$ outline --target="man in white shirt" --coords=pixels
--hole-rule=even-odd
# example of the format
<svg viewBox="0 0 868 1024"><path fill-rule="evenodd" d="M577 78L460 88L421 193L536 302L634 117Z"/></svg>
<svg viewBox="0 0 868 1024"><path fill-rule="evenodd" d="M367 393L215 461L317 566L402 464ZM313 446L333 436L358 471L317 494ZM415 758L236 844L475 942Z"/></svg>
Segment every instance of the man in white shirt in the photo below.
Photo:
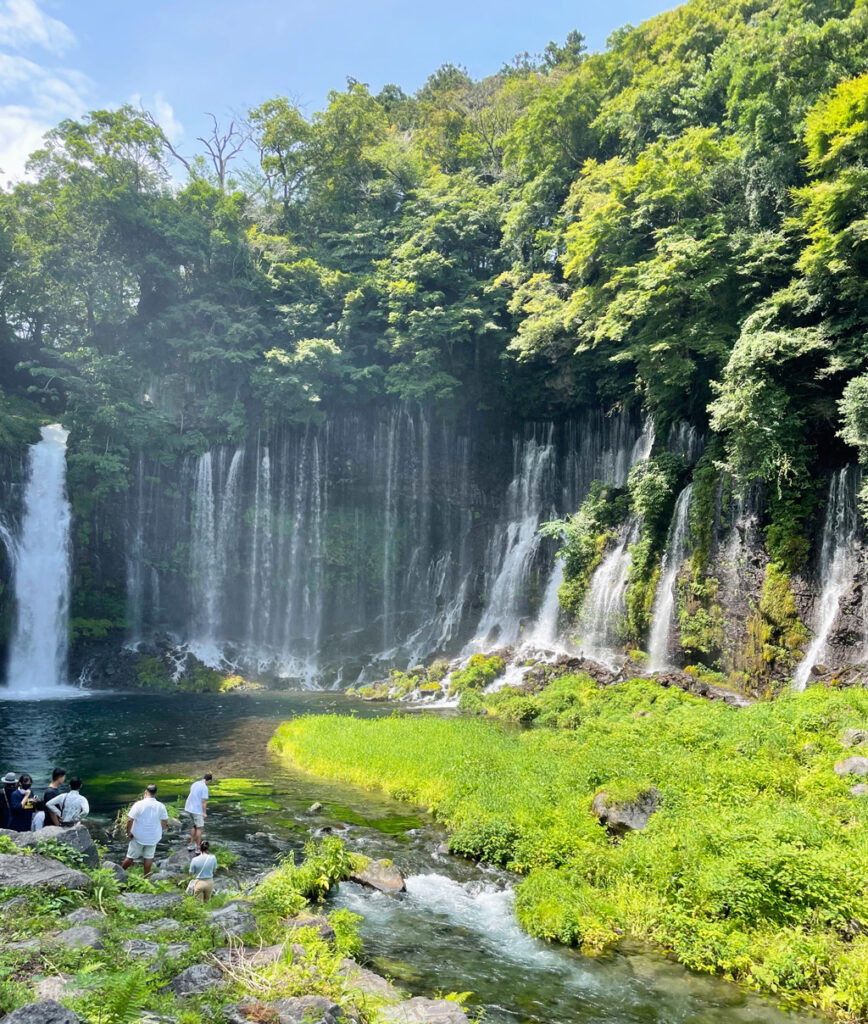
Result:
<svg viewBox="0 0 868 1024"><path fill-rule="evenodd" d="M205 817L207 816L206 807L209 796L208 782L212 781L212 773L206 772L201 780L197 780L192 784L186 801L184 811L192 817L192 826L190 836L190 842L187 848L189 852L198 851L201 843Z"/></svg>
<svg viewBox="0 0 868 1024"><path fill-rule="evenodd" d="M62 827L71 827L89 814L89 804L87 800L80 792L82 782L80 778L72 778L70 782L70 789L68 793L55 796L46 805L46 811L51 822Z"/></svg>
<svg viewBox="0 0 868 1024"><path fill-rule="evenodd" d="M132 805L127 815L126 827L129 843L126 856L121 866L126 870L136 859L143 859L143 875L147 878L152 867L156 846L167 826L168 814L165 805L156 799L157 784L147 785L143 798Z"/></svg>

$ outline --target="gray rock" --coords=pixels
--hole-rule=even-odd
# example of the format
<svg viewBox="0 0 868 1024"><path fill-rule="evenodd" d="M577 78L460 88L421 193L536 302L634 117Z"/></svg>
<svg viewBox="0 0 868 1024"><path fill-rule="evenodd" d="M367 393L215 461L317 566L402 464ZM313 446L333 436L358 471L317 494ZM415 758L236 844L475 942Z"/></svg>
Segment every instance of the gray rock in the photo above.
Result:
<svg viewBox="0 0 868 1024"><path fill-rule="evenodd" d="M130 939L123 942L123 948L129 956L138 959L145 959L152 960L157 958L160 951L159 943L142 939Z"/></svg>
<svg viewBox="0 0 868 1024"><path fill-rule="evenodd" d="M163 910L181 903L184 898L183 893L160 893L156 894L140 893L123 893L119 898L122 903L129 908L144 911Z"/></svg>
<svg viewBox="0 0 868 1024"><path fill-rule="evenodd" d="M19 886L56 890L61 888L90 890L92 884L90 878L84 872L69 868L58 861L36 854L26 857L9 854L0 854L0 887Z"/></svg>
<svg viewBox="0 0 868 1024"><path fill-rule="evenodd" d="M320 813L323 809L323 804L317 801L308 807L307 813L313 815Z"/></svg>
<svg viewBox="0 0 868 1024"><path fill-rule="evenodd" d="M280 1024L321 1024L335 1024L343 1018L343 1012L340 1006L324 996L311 995L309 996L280 999L268 1004L269 1008L276 1010L279 1015Z"/></svg>
<svg viewBox="0 0 868 1024"><path fill-rule="evenodd" d="M99 856L97 848L87 828L83 824L79 823L70 828L64 828L53 826L48 826L35 832L15 833L13 840L18 847L35 849L39 843L51 839L72 847L82 854L84 867L94 868L99 866Z"/></svg>
<svg viewBox="0 0 868 1024"><path fill-rule="evenodd" d="M140 924L132 930L139 935L151 935L163 932L174 931L184 928L181 922L171 918L161 918L156 920Z"/></svg>
<svg viewBox="0 0 868 1024"><path fill-rule="evenodd" d="M161 871L168 872L178 875L184 875L188 873L190 862L196 854L186 850L177 850L158 864Z"/></svg>
<svg viewBox="0 0 868 1024"><path fill-rule="evenodd" d="M75 926L92 924L93 925L104 924L106 920L105 914L93 908L87 907L81 907L64 916L61 920L65 924L70 927Z"/></svg>
<svg viewBox="0 0 868 1024"><path fill-rule="evenodd" d="M381 1012L382 1018L395 1024L469 1024L467 1016L459 1004L451 1000L418 997L384 1008Z"/></svg>
<svg viewBox="0 0 868 1024"><path fill-rule="evenodd" d="M90 925L82 925L69 928L52 937L52 942L71 948L90 948L96 950L104 949L100 930Z"/></svg>
<svg viewBox="0 0 868 1024"><path fill-rule="evenodd" d="M314 928L320 938L326 941L331 941L335 939L335 931L329 920L325 916L319 915L301 915L294 918L287 920L287 927L291 930L295 930L303 928Z"/></svg>
<svg viewBox="0 0 868 1024"><path fill-rule="evenodd" d="M632 800L618 802L610 801L609 793L602 791L595 796L590 809L613 836L622 836L628 832L641 830L646 827L651 817L660 805L661 799L658 790L652 786Z"/></svg>
<svg viewBox="0 0 868 1024"><path fill-rule="evenodd" d="M369 860L362 869L351 874L350 878L359 883L387 893L393 893L405 891L406 886L402 875L390 862L382 860Z"/></svg>
<svg viewBox="0 0 868 1024"><path fill-rule="evenodd" d="M216 967L204 964L195 964L184 970L160 990L172 992L176 996L183 997L202 994L216 987L223 987L226 983L223 973Z"/></svg>
<svg viewBox="0 0 868 1024"><path fill-rule="evenodd" d="M390 1002L399 1001L401 997L395 988L384 978L374 972L364 968L352 959L346 958L341 961L338 973L345 978L349 985L367 995Z"/></svg>
<svg viewBox="0 0 868 1024"><path fill-rule="evenodd" d="M848 747L862 746L868 744L868 730L857 728L848 728L843 731L840 738L841 746Z"/></svg>
<svg viewBox="0 0 868 1024"><path fill-rule="evenodd" d="M868 784L864 783L860 783L850 787L849 791L852 796L863 796L868 795Z"/></svg>
<svg viewBox="0 0 868 1024"><path fill-rule="evenodd" d="M253 904L248 901L236 900L228 903L210 914L211 923L229 936L237 937L256 929L256 920L251 912Z"/></svg>
<svg viewBox="0 0 868 1024"><path fill-rule="evenodd" d="M43 941L38 937L34 937L29 939L17 941L8 941L3 943L3 950L8 951L12 950L19 951L34 951L40 949Z"/></svg>
<svg viewBox="0 0 868 1024"><path fill-rule="evenodd" d="M110 860L103 860L100 866L111 871L116 880L121 884L125 884L127 881L127 873L120 864Z"/></svg>
<svg viewBox="0 0 868 1024"><path fill-rule="evenodd" d="M28 1004L6 1015L0 1020L0 1024L81 1024L81 1019L72 1011L53 1000L46 1000Z"/></svg>
<svg viewBox="0 0 868 1024"><path fill-rule="evenodd" d="M854 775L861 776L868 775L868 757L854 756L838 762L834 766L835 773L839 776Z"/></svg>
<svg viewBox="0 0 868 1024"><path fill-rule="evenodd" d="M149 875L150 882L169 881L173 881L178 877L178 873L173 871L159 870Z"/></svg>
<svg viewBox="0 0 868 1024"><path fill-rule="evenodd" d="M165 946L163 952L163 956L167 959L176 959L187 954L190 950L190 943L179 942L177 943L171 943Z"/></svg>
<svg viewBox="0 0 868 1024"><path fill-rule="evenodd" d="M83 990L77 988L71 978L63 974L41 978L35 985L36 995L42 1000L49 1000L58 1001L62 998L80 996Z"/></svg>
<svg viewBox="0 0 868 1024"><path fill-rule="evenodd" d="M278 962L283 958L286 946L282 943L258 948L238 947L238 946L216 950L213 955L217 959L223 963L237 965L244 965L256 967L263 967Z"/></svg>

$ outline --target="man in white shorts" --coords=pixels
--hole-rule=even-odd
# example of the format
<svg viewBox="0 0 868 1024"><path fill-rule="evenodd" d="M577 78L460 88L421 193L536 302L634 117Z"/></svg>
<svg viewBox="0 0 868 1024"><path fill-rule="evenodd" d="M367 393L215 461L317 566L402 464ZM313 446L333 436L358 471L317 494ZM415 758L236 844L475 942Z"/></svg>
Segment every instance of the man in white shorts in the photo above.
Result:
<svg viewBox="0 0 868 1024"><path fill-rule="evenodd" d="M202 838L202 832L204 825L204 820L207 815L206 807L209 796L208 784L212 779L212 773L206 772L202 779L195 781L191 786L184 810L192 819L192 824L190 836L190 842L187 848L190 852L198 852Z"/></svg>
<svg viewBox="0 0 868 1024"><path fill-rule="evenodd" d="M143 859L143 877L149 876L153 862L156 846L167 826L168 814L165 805L156 799L157 788L156 784L149 784L143 798L133 804L128 813L126 827L129 843L126 856L121 865L126 871L134 860Z"/></svg>

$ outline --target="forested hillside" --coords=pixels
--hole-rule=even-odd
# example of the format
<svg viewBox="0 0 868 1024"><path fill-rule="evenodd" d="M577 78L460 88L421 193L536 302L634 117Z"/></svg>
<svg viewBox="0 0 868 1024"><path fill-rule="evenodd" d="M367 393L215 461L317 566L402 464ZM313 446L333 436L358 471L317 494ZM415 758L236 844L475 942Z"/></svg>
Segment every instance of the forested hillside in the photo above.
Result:
<svg viewBox="0 0 868 1024"><path fill-rule="evenodd" d="M138 452L165 465L274 425L321 422L332 410L407 402L448 418L473 409L514 421L564 418L586 407L646 414L664 441L672 424L688 420L707 441L694 476L695 553L683 610L688 652L710 664L720 652L719 603L705 572L712 491L724 471L734 487L762 484L761 524L770 563L744 669L789 665L805 641L788 588L790 576L807 568L829 473L868 451L868 4L848 1L691 0L675 10L613 35L605 52L588 54L578 32L538 56L520 56L481 82L444 63L413 96L392 85L375 94L353 79L311 117L280 96L215 127L197 153L175 149L149 114L124 107L61 123L31 160L31 178L0 194L0 344L4 368L0 440L11 451L49 414L70 429L70 483L84 550L104 525L99 506L131 487ZM631 508L643 518L632 564L627 642L642 642L675 498L692 472L680 456L657 448L623 492L596 491L566 527L569 553L562 604L576 610L613 524ZM78 614L117 623L125 612L93 601Z"/></svg>

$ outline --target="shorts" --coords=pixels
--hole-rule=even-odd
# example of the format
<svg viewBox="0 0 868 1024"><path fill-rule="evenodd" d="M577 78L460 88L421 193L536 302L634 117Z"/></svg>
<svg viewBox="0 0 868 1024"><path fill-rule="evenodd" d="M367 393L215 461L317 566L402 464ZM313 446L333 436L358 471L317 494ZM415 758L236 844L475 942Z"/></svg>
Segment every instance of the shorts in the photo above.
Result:
<svg viewBox="0 0 868 1024"><path fill-rule="evenodd" d="M192 818L193 823L193 827L198 828L204 828L204 816L203 814L186 811L185 812L188 816Z"/></svg>
<svg viewBox="0 0 868 1024"><path fill-rule="evenodd" d="M153 860L157 844L142 844L134 838L131 838L128 845L126 857L134 860L140 858L147 860Z"/></svg>

